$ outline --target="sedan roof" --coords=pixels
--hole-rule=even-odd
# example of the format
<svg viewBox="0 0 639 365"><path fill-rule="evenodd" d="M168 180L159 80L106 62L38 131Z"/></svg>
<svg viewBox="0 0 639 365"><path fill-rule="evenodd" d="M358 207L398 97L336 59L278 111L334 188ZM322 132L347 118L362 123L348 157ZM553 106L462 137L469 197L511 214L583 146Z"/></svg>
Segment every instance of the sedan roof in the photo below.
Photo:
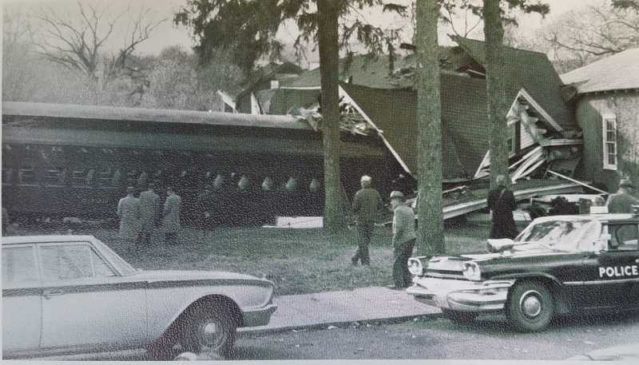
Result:
<svg viewBox="0 0 639 365"><path fill-rule="evenodd" d="M91 241L95 238L90 235L35 235L33 236L8 236L2 237L2 245L21 244L41 243L62 242L82 242Z"/></svg>

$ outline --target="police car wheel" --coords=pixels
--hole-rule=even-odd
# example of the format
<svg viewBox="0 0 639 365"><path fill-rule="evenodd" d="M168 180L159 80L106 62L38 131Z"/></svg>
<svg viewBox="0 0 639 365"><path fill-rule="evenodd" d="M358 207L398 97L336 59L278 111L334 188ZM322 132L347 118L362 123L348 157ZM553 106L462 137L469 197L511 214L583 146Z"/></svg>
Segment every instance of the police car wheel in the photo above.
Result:
<svg viewBox="0 0 639 365"><path fill-rule="evenodd" d="M454 323L459 324L467 324L471 323L475 320L479 313L469 312L465 312L446 309L442 308L442 312L445 317Z"/></svg>
<svg viewBox="0 0 639 365"><path fill-rule="evenodd" d="M552 319L554 312L554 301L550 290L542 283L531 281L525 281L515 285L511 292L508 300L506 304L506 314L511 324L519 331L528 332L540 331L546 328Z"/></svg>

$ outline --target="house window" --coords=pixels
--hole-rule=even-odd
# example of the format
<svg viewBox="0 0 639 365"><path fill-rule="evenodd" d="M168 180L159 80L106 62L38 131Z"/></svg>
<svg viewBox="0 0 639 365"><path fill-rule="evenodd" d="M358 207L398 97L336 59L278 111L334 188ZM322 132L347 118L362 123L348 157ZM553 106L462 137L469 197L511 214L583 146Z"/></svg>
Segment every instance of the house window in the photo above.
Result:
<svg viewBox="0 0 639 365"><path fill-rule="evenodd" d="M604 115L602 119L603 135L603 168L611 170L617 170L617 134L616 115Z"/></svg>

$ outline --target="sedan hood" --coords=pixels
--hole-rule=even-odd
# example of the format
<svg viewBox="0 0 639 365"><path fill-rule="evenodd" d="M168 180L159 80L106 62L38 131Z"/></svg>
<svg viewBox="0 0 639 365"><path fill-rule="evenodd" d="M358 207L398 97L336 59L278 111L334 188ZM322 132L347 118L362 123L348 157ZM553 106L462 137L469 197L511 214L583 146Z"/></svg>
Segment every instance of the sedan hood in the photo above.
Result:
<svg viewBox="0 0 639 365"><path fill-rule="evenodd" d="M169 281L192 280L237 280L258 281L269 282L265 279L261 279L251 275L220 271L180 270L141 270L132 275L137 279L140 279L152 281Z"/></svg>

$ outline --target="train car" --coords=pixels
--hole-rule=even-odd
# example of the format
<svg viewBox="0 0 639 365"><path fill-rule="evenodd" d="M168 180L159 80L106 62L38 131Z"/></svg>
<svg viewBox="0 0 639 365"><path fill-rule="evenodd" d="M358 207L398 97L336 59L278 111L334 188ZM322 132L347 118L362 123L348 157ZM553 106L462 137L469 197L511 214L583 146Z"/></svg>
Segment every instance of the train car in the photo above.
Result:
<svg viewBox="0 0 639 365"><path fill-rule="evenodd" d="M306 123L289 116L261 116L229 113L15 102L4 102L3 106L2 157L2 203L12 217L51 217L114 218L118 200L124 196L127 185L142 191L151 180L162 188L172 185L183 199L185 221L197 215L196 198L206 185L224 180L219 213L230 224L268 223L276 215L301 216L323 214L323 158L321 136ZM375 178L380 189L385 192L392 176L396 176L398 167L377 136L362 136L343 133L341 147L342 180L345 197L351 197L358 188L360 175L369 174Z"/></svg>

